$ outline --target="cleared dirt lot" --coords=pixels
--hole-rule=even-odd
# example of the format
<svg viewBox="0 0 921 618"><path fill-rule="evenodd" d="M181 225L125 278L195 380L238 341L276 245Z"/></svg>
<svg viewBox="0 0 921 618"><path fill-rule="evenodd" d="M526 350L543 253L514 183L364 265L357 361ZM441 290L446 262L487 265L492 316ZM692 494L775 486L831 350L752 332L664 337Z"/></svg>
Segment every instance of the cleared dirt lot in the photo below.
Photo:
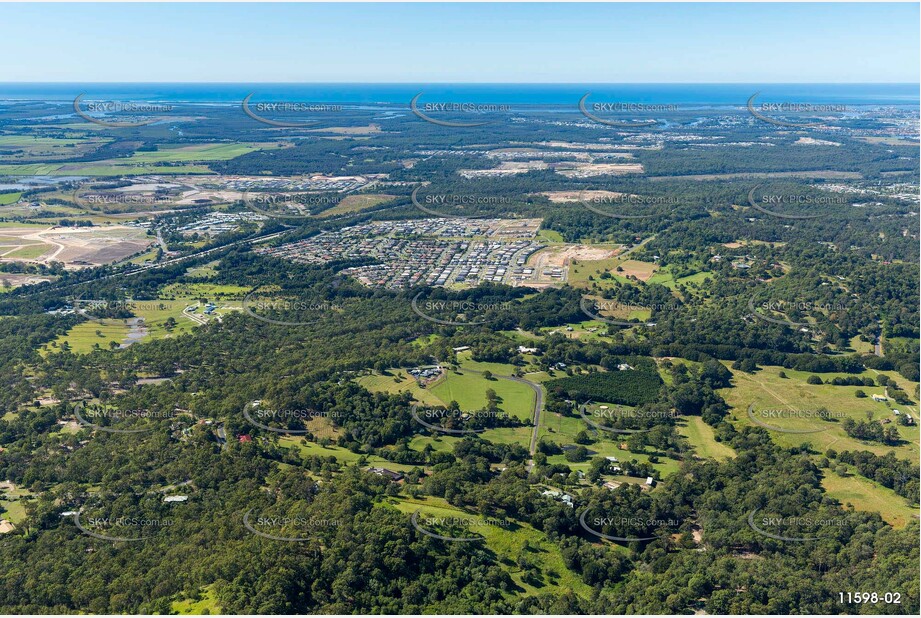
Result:
<svg viewBox="0 0 921 618"><path fill-rule="evenodd" d="M113 263L124 259L151 246L155 242L144 229L118 225L74 228L53 226L44 229L28 228L5 228L1 231L4 238L0 261L22 261L36 263L63 262L66 268L78 268Z"/></svg>
<svg viewBox="0 0 921 618"><path fill-rule="evenodd" d="M620 264L622 272L615 273L624 276L633 276L645 282L651 278L658 269L658 265L650 263L633 260L626 260Z"/></svg>
<svg viewBox="0 0 921 618"><path fill-rule="evenodd" d="M614 175L638 173L643 173L644 169L641 163L562 163L554 170L558 173L569 178L580 178L605 175Z"/></svg>
<svg viewBox="0 0 921 618"><path fill-rule="evenodd" d="M587 190L583 191L546 191L539 194L545 196L552 202L557 203L573 203L582 200L590 200L602 198L616 198L625 195L622 193L603 190Z"/></svg>
<svg viewBox="0 0 921 618"><path fill-rule="evenodd" d="M533 269L533 274L525 284L534 287L544 287L561 284L569 280L569 269L573 260L581 262L603 260L613 257L617 253L617 249L609 247L601 247L582 245L554 245L541 250L531 256L527 263L527 267Z"/></svg>

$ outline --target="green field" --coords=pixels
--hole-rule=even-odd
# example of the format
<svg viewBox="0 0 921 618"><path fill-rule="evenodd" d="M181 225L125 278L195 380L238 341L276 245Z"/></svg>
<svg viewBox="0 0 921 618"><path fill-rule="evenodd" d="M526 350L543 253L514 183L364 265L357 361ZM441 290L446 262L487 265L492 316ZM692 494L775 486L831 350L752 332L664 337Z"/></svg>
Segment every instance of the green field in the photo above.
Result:
<svg viewBox="0 0 921 618"><path fill-rule="evenodd" d="M561 233L553 230L545 229L538 230L537 239L539 242L552 243L563 243L565 240Z"/></svg>
<svg viewBox="0 0 921 618"><path fill-rule="evenodd" d="M357 194L347 196L338 204L334 207L320 213L319 217L330 217L357 212L371 208L379 204L392 200L396 196L384 194Z"/></svg>
<svg viewBox="0 0 921 618"><path fill-rule="evenodd" d="M38 258L47 253L52 249L51 245L40 243L42 244L29 244L4 255L3 257L9 259L33 260Z"/></svg>
<svg viewBox="0 0 921 618"><path fill-rule="evenodd" d="M301 436L281 436L278 444L283 448L297 448L302 456L308 456L335 457L340 463L348 465L357 465L362 456L347 449L333 445L326 447L306 440ZM364 455L368 466L377 466L403 472L407 472L418 466L406 464L394 463L375 455Z"/></svg>
<svg viewBox="0 0 921 618"><path fill-rule="evenodd" d="M875 420L895 419L892 408L908 411L918 420L917 406L904 406L891 402L874 402L869 395L883 394L883 387L834 386L825 384L811 386L805 382L810 373L768 366L750 375L733 369L733 387L718 391L734 410L736 425L755 425L747 414L748 405L754 402L756 411L764 409L815 410L822 407L858 420L866 420L866 412L871 411ZM865 442L848 437L840 424L811 418L786 417L770 420L767 424L788 429L815 429L828 427L825 431L803 434L770 431L773 438L780 446L791 447L810 442L820 453L830 448L838 450L868 450L880 456L893 450L901 458L919 463L918 443L919 435L918 425L903 427L893 423L906 443L894 447L879 443ZM821 374L823 381L847 374ZM863 390L868 398L859 399L854 396L855 390ZM899 376L895 380L913 389L912 383ZM867 371L862 376L875 377L875 372ZM782 369L789 378L780 378L778 374Z"/></svg>
<svg viewBox="0 0 921 618"><path fill-rule="evenodd" d="M129 263L140 265L144 264L148 260L155 260L157 255L157 247L147 252L137 256L129 260Z"/></svg>
<svg viewBox="0 0 921 618"><path fill-rule="evenodd" d="M524 522L512 522L513 526L499 526L487 525L473 526L471 536L479 535L485 538L483 542L496 555L497 559L510 574L515 583L527 594L563 593L571 591L583 597L588 597L592 589L580 580L578 575L566 567L559 548L542 533ZM430 497L426 499L401 498L392 506L407 515L407 525L411 525L408 516L420 509L420 525L424 523L426 517L455 517L479 521L484 521L480 515L466 512L449 504L441 498ZM537 587L523 580L524 570L520 567L518 557L523 553L539 573ZM451 610L434 606L427 609L433 613L445 613ZM524 550L526 542L530 549Z"/></svg>
<svg viewBox="0 0 921 618"><path fill-rule="evenodd" d="M860 335L853 337L850 341L850 348L857 352L861 354L870 354L874 353L875 347L873 343L862 341L860 339Z"/></svg>
<svg viewBox="0 0 921 618"><path fill-rule="evenodd" d="M620 258L615 257L602 260L584 261L576 261L571 264L568 275L568 281L572 286L585 288L591 287L592 283L598 283L600 286L605 287L605 281L600 279L601 274L605 272L611 272L613 276L616 267L620 265L622 261ZM595 281L590 281L588 277L592 277Z"/></svg>
<svg viewBox="0 0 921 618"><path fill-rule="evenodd" d="M706 424L700 417L693 416L691 417L682 417L684 423L679 426L679 433L686 437L693 447L696 454L701 457L722 460L734 457L735 453L732 448L715 440L713 428Z"/></svg>
<svg viewBox="0 0 921 618"><path fill-rule="evenodd" d="M635 459L639 462L648 462L649 454L633 453L626 449L621 449L620 446L627 437L623 434L615 434L603 431L591 432L593 428L580 417L567 416L543 411L539 433L539 440L544 438L561 445L575 445L576 436L585 429L596 441L592 444L585 445L590 451L596 451L597 455L592 455L584 462L568 462L563 454L548 456L548 462L567 465L574 470L587 472L592 458L614 456L620 461ZM660 454L658 463L652 464L664 477L678 470L678 462L667 458ZM635 478L630 482L638 482Z"/></svg>
<svg viewBox="0 0 921 618"><path fill-rule="evenodd" d="M468 372L460 374L449 372L444 379L431 388L431 392L447 404L456 400L462 410L470 411L482 409L487 406L486 389L493 389L500 399L499 408L511 415L524 420L533 418L534 394L531 388L524 384L501 379L488 380L481 375Z"/></svg>
<svg viewBox="0 0 921 618"><path fill-rule="evenodd" d="M249 287L227 284L197 283L175 283L162 287L160 293L161 298L192 299L204 298L209 300L228 299L241 299L253 288Z"/></svg>
<svg viewBox="0 0 921 618"><path fill-rule="evenodd" d="M907 505L907 501L892 490L882 486L875 482L856 475L842 477L830 470L825 470L825 475L821 484L828 494L846 505L851 504L855 509L870 512L878 512L886 522L896 527L902 527L912 520L917 526L918 516L918 510Z"/></svg>
<svg viewBox="0 0 921 618"><path fill-rule="evenodd" d="M691 287L699 286L707 280L713 277L713 274L708 272L698 272L688 276L682 277L676 279L670 270L671 266L666 266L658 271L648 279L647 284L659 284L674 290L679 285Z"/></svg>
<svg viewBox="0 0 921 618"><path fill-rule="evenodd" d="M410 393L413 399L424 405L441 406L446 404L429 390L420 387L414 377L399 369L391 369L387 371L392 375L373 374L357 378L357 383L371 392L397 394L405 391Z"/></svg>
<svg viewBox="0 0 921 618"><path fill-rule="evenodd" d="M126 338L130 330L125 319L104 319L102 320L91 320L77 325L42 348L44 354L60 351L65 342L69 344L73 353L82 354L91 352L97 343L100 348L108 349L111 342L121 344Z"/></svg>
<svg viewBox="0 0 921 618"><path fill-rule="evenodd" d="M0 501L0 519L4 519L13 523L17 524L26 518L26 514L24 500L31 498L32 494L27 490L20 488L12 490L4 489L0 489L0 493L3 497Z"/></svg>
<svg viewBox="0 0 921 618"><path fill-rule="evenodd" d="M48 224L34 223L23 223L12 221L0 221L0 229L46 229L50 228Z"/></svg>
<svg viewBox="0 0 921 618"><path fill-rule="evenodd" d="M482 372L489 371L495 375L510 376L514 374L515 366L505 363L486 362L476 361L472 359L472 352L468 350L456 354L458 365L463 369L469 369Z"/></svg>
<svg viewBox="0 0 921 618"><path fill-rule="evenodd" d="M136 152L124 160L128 166L141 163L182 162L203 161L216 161L227 160L262 149L270 149L278 146L271 144L256 145L241 143L224 143L220 144L204 144L189 146L163 147L155 151Z"/></svg>
<svg viewBox="0 0 921 618"><path fill-rule="evenodd" d="M198 615L209 614L213 615L222 613L212 586L206 586L200 592L201 600L186 599L171 602L171 610L177 614L182 615Z"/></svg>
<svg viewBox="0 0 921 618"><path fill-rule="evenodd" d="M174 337L191 330L200 324L189 318L184 308L197 303L190 300L151 300L131 303L131 310L134 315L142 320L146 335L139 339L129 339L130 326L126 319L92 319L77 325L54 341L57 346L46 344L42 349L43 354L58 351L66 340L74 353L90 353L97 343L104 349L108 349L111 340L119 344L130 342L144 342L166 337ZM219 302L219 307L208 319L214 319L237 309L239 302ZM203 307L199 306L191 315L203 316ZM166 323L169 318L175 319L175 325L169 330Z"/></svg>
<svg viewBox="0 0 921 618"><path fill-rule="evenodd" d="M0 194L0 206L13 204L19 201L21 197L21 192L16 192L12 193L6 193Z"/></svg>

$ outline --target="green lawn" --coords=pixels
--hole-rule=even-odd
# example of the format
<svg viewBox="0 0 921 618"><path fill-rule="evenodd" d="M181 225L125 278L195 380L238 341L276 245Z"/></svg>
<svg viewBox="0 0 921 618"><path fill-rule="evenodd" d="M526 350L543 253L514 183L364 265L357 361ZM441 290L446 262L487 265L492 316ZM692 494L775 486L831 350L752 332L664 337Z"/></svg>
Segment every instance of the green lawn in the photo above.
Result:
<svg viewBox="0 0 921 618"><path fill-rule="evenodd" d="M476 361L472 360L472 352L468 350L456 354L458 364L461 368L470 369L478 371L489 371L495 375L512 376L516 367L506 363L486 362Z"/></svg>
<svg viewBox="0 0 921 618"><path fill-rule="evenodd" d="M171 610L180 615L201 615L206 613L211 615L220 614L221 610L216 598L214 590L212 586L206 586L201 591L201 599L196 601L191 599L178 600L171 603Z"/></svg>
<svg viewBox="0 0 921 618"><path fill-rule="evenodd" d="M333 445L324 447L316 443L307 441L303 436L281 436L278 444L283 448L297 448L302 455L309 456L335 457L341 463L349 465L356 465L362 456L347 449ZM394 463L375 455L364 455L368 466L378 466L404 472L409 471L418 466L413 465Z"/></svg>
<svg viewBox="0 0 921 618"><path fill-rule="evenodd" d="M13 193L6 193L0 194L0 206L5 205L9 205L18 202L22 194L18 192Z"/></svg>
<svg viewBox="0 0 921 618"><path fill-rule="evenodd" d="M698 286L707 280L713 277L713 274L708 272L698 272L694 274L676 279L670 270L670 266L666 266L654 274L647 282L647 284L659 284L674 290L679 284L690 287L694 286Z"/></svg>
<svg viewBox="0 0 921 618"><path fill-rule="evenodd" d="M466 373L449 372L443 380L431 388L431 392L446 404L456 400L462 410L471 411L482 409L487 406L486 390L493 389L500 399L499 408L512 415L522 419L529 419L533 418L534 393L529 386L508 380L498 379L488 380L480 374Z"/></svg>
<svg viewBox="0 0 921 618"><path fill-rule="evenodd" d="M904 527L910 521L914 521L916 526L918 519L918 510L907 505L907 501L892 490L870 480L856 475L842 477L830 470L825 470L822 485L828 495L837 499L843 504L851 504L855 509L859 510L879 513L886 522L896 527Z"/></svg>
<svg viewBox="0 0 921 618"><path fill-rule="evenodd" d="M810 442L816 450L823 452L829 448L839 450L868 450L880 456L894 450L898 457L919 463L919 425L904 427L896 424L892 408L909 411L918 419L917 406L905 406L891 402L875 402L869 397L873 394L883 394L883 387L832 386L827 384L813 385L805 383L810 373L768 366L752 374L732 370L734 387L718 391L732 408L736 425L755 425L746 413L749 404L755 403L755 412L766 409L814 411L823 407L835 413L842 413L856 420L866 420L866 411L872 412L875 420L891 419L906 443L896 447L853 439L847 436L840 424L812 418L793 417L771 418L766 424L789 429L811 429L828 428L819 432L798 434L770 431L774 441L787 448ZM855 390L863 390L868 396L861 399L854 397ZM847 374L820 374L823 380ZM913 384L899 376L902 385L913 389ZM860 376L875 377L876 373L868 371ZM789 378L779 378L779 371L784 371Z"/></svg>
<svg viewBox="0 0 921 618"><path fill-rule="evenodd" d="M12 259L33 260L38 258L52 250L52 246L48 244L40 243L26 245L3 256L8 259Z"/></svg>
<svg viewBox="0 0 921 618"><path fill-rule="evenodd" d="M44 175L51 175L62 167L62 164L36 164L22 164L0 165L0 177L5 176L21 176Z"/></svg>
<svg viewBox="0 0 921 618"><path fill-rule="evenodd" d="M701 457L722 460L735 457L735 453L732 448L715 440L713 428L708 425L699 417L692 416L690 417L682 417L684 423L679 426L679 432L686 437L693 447L696 454Z"/></svg>
<svg viewBox="0 0 921 618"><path fill-rule="evenodd" d="M561 233L554 230L544 229L539 229L537 235L537 240L542 242L551 243L563 243L565 240Z"/></svg>
<svg viewBox="0 0 921 618"><path fill-rule="evenodd" d="M31 497L30 491L20 488L12 490L2 489L0 493L3 497L0 501L0 517L15 524L22 522L26 517L26 513L24 504L24 500Z"/></svg>
<svg viewBox="0 0 921 618"><path fill-rule="evenodd" d="M441 406L446 404L429 390L420 387L415 379L403 370L395 369L387 370L391 375L376 374L361 377L356 380L358 384L372 392L398 394L405 391L410 393L414 400L424 405Z"/></svg>
<svg viewBox="0 0 921 618"><path fill-rule="evenodd" d="M103 319L101 320L92 320L76 325L63 335L58 336L53 342L58 346L49 343L42 347L42 352L46 354L60 351L65 342L69 344L72 351L77 354L88 353L94 349L94 345L98 344L102 349L109 349L110 342L121 344L128 335L130 328L124 319Z"/></svg>
<svg viewBox="0 0 921 618"><path fill-rule="evenodd" d="M197 299L202 298L213 300L225 298L232 299L241 299L252 289L251 287L228 284L196 283L175 283L164 286L159 293L161 298Z"/></svg>
<svg viewBox="0 0 921 618"><path fill-rule="evenodd" d="M635 458L638 462L648 462L649 454L632 453L628 450L619 448L627 436L601 431L591 433L591 426L580 417L563 416L545 411L542 415L539 433L539 439L543 438L561 445L567 445L576 444L575 439L576 435L585 429L595 440L594 444L585 445L589 450L596 451L598 455L591 455L587 461L575 463L566 461L565 454L553 455L547 458L549 462L565 464L574 470L589 471L591 458L598 456L614 456L620 461L628 461ZM652 464L664 477L678 470L678 462L659 455L659 463Z"/></svg>
<svg viewBox="0 0 921 618"><path fill-rule="evenodd" d="M189 146L166 147L153 151L136 152L124 160L126 164L133 165L139 163L179 162L227 160L262 149L274 148L274 145L267 145L259 146L241 143L224 143L220 144L204 144Z"/></svg>

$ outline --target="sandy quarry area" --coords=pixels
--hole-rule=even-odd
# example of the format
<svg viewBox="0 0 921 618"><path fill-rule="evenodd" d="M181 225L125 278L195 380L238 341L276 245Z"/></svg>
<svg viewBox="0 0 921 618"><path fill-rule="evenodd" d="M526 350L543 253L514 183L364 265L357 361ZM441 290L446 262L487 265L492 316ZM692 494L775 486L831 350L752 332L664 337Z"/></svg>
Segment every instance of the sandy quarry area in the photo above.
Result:
<svg viewBox="0 0 921 618"><path fill-rule="evenodd" d="M583 191L546 191L539 194L545 196L553 203L575 203L583 200L589 200L601 198L615 198L624 195L623 193L603 190L587 190Z"/></svg>
<svg viewBox="0 0 921 618"><path fill-rule="evenodd" d="M819 139L808 137L801 137L794 143L801 145L818 145L837 146L841 146L841 143L832 141Z"/></svg>
<svg viewBox="0 0 921 618"><path fill-rule="evenodd" d="M614 175L636 173L643 173L644 169L641 163L576 163L563 167L563 164L556 168L556 172L568 178L581 178L604 175Z"/></svg>
<svg viewBox="0 0 921 618"><path fill-rule="evenodd" d="M147 248L155 242L154 237L148 235L145 229L120 225L77 227L50 226L46 228L0 228L0 261L21 261L35 263L63 262L66 268L75 269L112 263L122 260Z"/></svg>
<svg viewBox="0 0 921 618"><path fill-rule="evenodd" d="M583 261L605 260L616 255L616 249L583 245L554 245L539 251L531 256L528 261L527 266L534 269L533 275L522 284L538 288L560 285L568 280L570 263L574 260Z"/></svg>
<svg viewBox="0 0 921 618"><path fill-rule="evenodd" d="M563 245L551 247L547 250L540 252L533 257L536 259L543 259L542 265L557 267L561 267L568 266L572 260L583 261L594 261L607 259L613 257L618 253L617 249L598 247L587 245Z"/></svg>
<svg viewBox="0 0 921 618"><path fill-rule="evenodd" d="M9 287L13 288L28 285L32 285L50 281L57 278L37 275L8 273L0 273L0 287ZM4 248L0 247L0 252L4 251Z"/></svg>
<svg viewBox="0 0 921 618"><path fill-rule="evenodd" d="M132 204L135 199L139 205L148 204L152 206L161 205L167 208L178 206L190 206L203 203L202 199L214 203L229 203L243 199L243 195L240 191L194 186L194 180L190 179L191 183L155 182L138 183L110 190L107 193L125 197L110 198L112 202L116 204L123 198L126 204ZM155 201L156 191L168 191L171 197L163 200L162 204ZM89 198L94 192L89 191L80 197L83 202L87 202ZM154 207L150 210L162 213L162 209Z"/></svg>

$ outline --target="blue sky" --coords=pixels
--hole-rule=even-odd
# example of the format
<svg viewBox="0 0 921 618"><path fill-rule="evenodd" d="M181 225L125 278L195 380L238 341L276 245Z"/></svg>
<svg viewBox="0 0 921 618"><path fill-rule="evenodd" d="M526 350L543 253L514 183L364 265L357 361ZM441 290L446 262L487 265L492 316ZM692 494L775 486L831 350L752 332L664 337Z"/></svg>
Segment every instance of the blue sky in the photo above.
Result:
<svg viewBox="0 0 921 618"><path fill-rule="evenodd" d="M569 82L598 83L653 82L919 82L919 4L908 4L388 4L0 4L4 60L0 65L0 81L119 82Z"/></svg>

